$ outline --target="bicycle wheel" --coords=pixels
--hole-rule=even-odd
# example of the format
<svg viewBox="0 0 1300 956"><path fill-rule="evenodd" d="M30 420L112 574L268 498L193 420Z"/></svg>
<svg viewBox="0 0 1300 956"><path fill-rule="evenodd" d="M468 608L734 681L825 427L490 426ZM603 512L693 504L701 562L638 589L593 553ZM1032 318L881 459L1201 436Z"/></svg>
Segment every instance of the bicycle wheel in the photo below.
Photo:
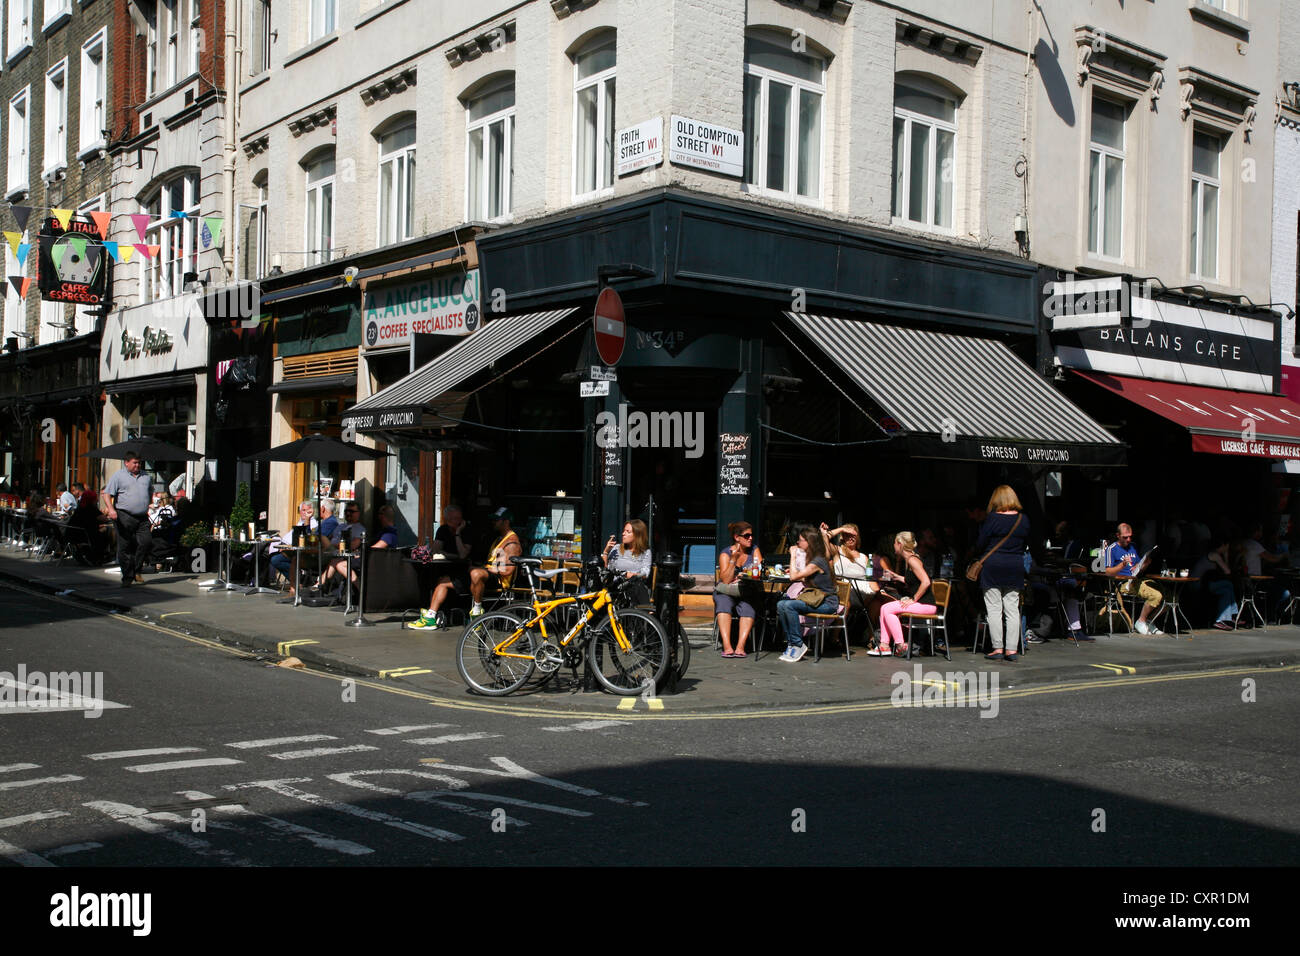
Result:
<svg viewBox="0 0 1300 956"><path fill-rule="evenodd" d="M680 680L686 673L689 665L691 649L688 638L683 626L678 621L673 642L674 665L677 679Z"/></svg>
<svg viewBox="0 0 1300 956"><path fill-rule="evenodd" d="M534 636L530 631L521 629L521 622L510 614L495 612L475 619L463 632L456 655L457 670L469 688L476 693L491 696L506 696L527 683L535 668L534 655L536 651ZM508 642L508 646L498 652L497 648Z"/></svg>
<svg viewBox="0 0 1300 956"><path fill-rule="evenodd" d="M626 651L620 648L610 620L606 619L593 634L588 645L588 663L598 682L611 693L627 696L639 694L647 678L657 686L666 672L670 662L669 642L662 627L657 620L647 613L637 610L622 610L617 612L619 622L630 646Z"/></svg>

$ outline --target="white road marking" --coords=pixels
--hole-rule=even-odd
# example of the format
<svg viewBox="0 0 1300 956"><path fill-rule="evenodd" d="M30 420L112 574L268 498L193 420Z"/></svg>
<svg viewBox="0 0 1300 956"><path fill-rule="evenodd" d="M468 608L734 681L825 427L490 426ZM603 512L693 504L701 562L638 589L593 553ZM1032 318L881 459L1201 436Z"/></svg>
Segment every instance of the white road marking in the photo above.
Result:
<svg viewBox="0 0 1300 956"><path fill-rule="evenodd" d="M103 760L122 759L173 754L201 752L202 748L192 747L174 747L172 748L154 748L106 752L84 755L91 760Z"/></svg>
<svg viewBox="0 0 1300 956"><path fill-rule="evenodd" d="M585 731L628 724L630 722L618 720L590 720L567 725L539 728L544 731L555 732Z"/></svg>
<svg viewBox="0 0 1300 956"><path fill-rule="evenodd" d="M9 677L2 677L0 681L0 687L10 688L2 697L9 698L0 703L0 716L45 713L86 712L105 709L125 709L128 705L106 700L101 700L93 697L94 687L86 687L82 696L39 684L35 685Z"/></svg>
<svg viewBox="0 0 1300 956"><path fill-rule="evenodd" d="M300 759L353 752L370 751L379 749L370 745L357 744L339 747L326 747L295 751L276 752L268 753L267 756L278 759L285 760Z"/></svg>
<svg viewBox="0 0 1300 956"><path fill-rule="evenodd" d="M46 851L45 857L55 857L102 848L102 844L95 842L88 842L59 847Z"/></svg>
<svg viewBox="0 0 1300 956"><path fill-rule="evenodd" d="M493 757L489 760L500 769L479 768L441 764L439 769L526 780L568 792L601 799L620 804L641 807L649 804L605 794L599 791L545 776L529 771L506 757Z"/></svg>
<svg viewBox="0 0 1300 956"><path fill-rule="evenodd" d="M445 784L454 792L468 786L465 782L455 778L424 771L399 769L395 770L371 770L327 775L328 779L367 791L418 800L486 821L492 821L492 813L444 798L447 790L429 790L419 792L419 796L404 793L397 789L386 787L355 778L384 774L401 774L436 780ZM506 816L505 823L517 827L529 826L527 822Z"/></svg>
<svg viewBox="0 0 1300 956"><path fill-rule="evenodd" d="M240 749L252 749L296 743L336 740L336 736L321 734L306 735L231 742L225 746Z"/></svg>
<svg viewBox="0 0 1300 956"><path fill-rule="evenodd" d="M80 781L85 778L75 775L64 775L26 780L19 780L0 782L0 791L10 790L30 786L40 785L50 783L59 783Z"/></svg>
<svg viewBox="0 0 1300 956"><path fill-rule="evenodd" d="M329 779L348 785L393 795L399 795L400 791L360 781L355 778L385 774L408 775L443 782L458 799L473 800L497 804L505 804L568 816L583 817L593 816L590 812L516 798L465 790L470 785L458 778L430 772L405 769L358 771L328 775ZM448 791L427 790L404 794L406 798L431 803L443 803L440 794Z"/></svg>
<svg viewBox="0 0 1300 956"><path fill-rule="evenodd" d="M0 859L10 861L20 866L33 867L53 867L57 865L37 854L0 839Z"/></svg>
<svg viewBox="0 0 1300 956"><path fill-rule="evenodd" d="M11 765L0 766L0 773L14 772L32 769L39 769L40 765L29 763L20 763Z"/></svg>
<svg viewBox="0 0 1300 956"><path fill-rule="evenodd" d="M225 789L234 790L254 788L268 789L277 794L299 800L311 805L386 825L430 839L441 841L457 841L465 839L461 834L409 822L385 813L334 801L295 788L289 785L295 783L309 782L311 778L288 778L286 779L254 781L242 784L225 785Z"/></svg>
<svg viewBox="0 0 1300 956"><path fill-rule="evenodd" d="M293 837L303 838L318 848L352 856L366 855L375 852L372 848L345 839L333 837L310 828L274 817L264 815L251 810L240 804L222 804L211 807L212 810L227 813L259 823L277 832ZM211 795L198 791L177 791L190 800L207 800L214 799Z"/></svg>
<svg viewBox="0 0 1300 956"><path fill-rule="evenodd" d="M374 729L367 730L368 733L379 735L390 735L401 734L419 730L439 729L456 726L452 724L442 723L436 723L434 724L412 725L406 725L388 728Z"/></svg>
<svg viewBox="0 0 1300 956"><path fill-rule="evenodd" d="M229 851L212 847L209 842L189 832L188 820L169 813L149 813L146 809L111 801L90 801L82 805L101 812L110 818L147 834L159 836L203 857L216 858L228 865L244 867L255 865L249 860L237 857ZM164 826L151 817L158 817L185 824L185 830L174 829Z"/></svg>
<svg viewBox="0 0 1300 956"><path fill-rule="evenodd" d="M0 829L18 826L27 823L70 815L65 811L51 810L32 813L20 816L0 819Z"/></svg>
<svg viewBox="0 0 1300 956"><path fill-rule="evenodd" d="M128 766L127 770L139 773L145 773L210 766L221 766L239 764L244 762L240 760L231 758L204 758L202 759L173 761L158 763Z"/></svg>
<svg viewBox="0 0 1300 956"><path fill-rule="evenodd" d="M416 745L437 745L447 743L467 741L500 737L504 735L481 732L472 732L474 733L456 734L435 737L407 739L403 742Z"/></svg>

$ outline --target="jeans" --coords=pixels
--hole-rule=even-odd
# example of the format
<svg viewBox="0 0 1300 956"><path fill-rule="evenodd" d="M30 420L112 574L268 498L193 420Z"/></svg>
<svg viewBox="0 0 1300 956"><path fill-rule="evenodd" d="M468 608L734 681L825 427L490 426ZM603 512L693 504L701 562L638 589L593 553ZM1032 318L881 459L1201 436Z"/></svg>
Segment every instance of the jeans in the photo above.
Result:
<svg viewBox="0 0 1300 956"><path fill-rule="evenodd" d="M279 572L281 576L287 579L292 579L292 562L289 555L284 552L277 552L270 556L269 562L272 568Z"/></svg>
<svg viewBox="0 0 1300 956"><path fill-rule="evenodd" d="M988 627L992 649L996 651L1004 648L1004 619L1007 625L1005 645L1006 653L1016 654L1019 646L1020 626L1021 620L1018 589L987 588L984 593Z"/></svg>
<svg viewBox="0 0 1300 956"><path fill-rule="evenodd" d="M838 608L838 596L830 593L818 607L811 607L801 600L785 599L779 601L777 607L778 617L788 645L794 647L803 645L799 620L802 614L833 614Z"/></svg>
<svg viewBox="0 0 1300 956"><path fill-rule="evenodd" d="M1227 580L1220 579L1209 582L1205 588L1213 595L1215 602L1215 622L1231 621L1235 618L1239 610L1235 595L1233 584Z"/></svg>

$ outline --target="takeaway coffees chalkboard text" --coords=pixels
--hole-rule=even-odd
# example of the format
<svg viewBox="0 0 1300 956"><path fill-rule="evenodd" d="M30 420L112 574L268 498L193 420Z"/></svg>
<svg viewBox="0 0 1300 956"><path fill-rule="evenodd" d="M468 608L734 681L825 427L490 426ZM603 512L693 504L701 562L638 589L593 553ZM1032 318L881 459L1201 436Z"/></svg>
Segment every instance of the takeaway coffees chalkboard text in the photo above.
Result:
<svg viewBox="0 0 1300 956"><path fill-rule="evenodd" d="M720 494L747 495L750 491L751 438L750 434L735 434L721 433L719 439L719 464Z"/></svg>

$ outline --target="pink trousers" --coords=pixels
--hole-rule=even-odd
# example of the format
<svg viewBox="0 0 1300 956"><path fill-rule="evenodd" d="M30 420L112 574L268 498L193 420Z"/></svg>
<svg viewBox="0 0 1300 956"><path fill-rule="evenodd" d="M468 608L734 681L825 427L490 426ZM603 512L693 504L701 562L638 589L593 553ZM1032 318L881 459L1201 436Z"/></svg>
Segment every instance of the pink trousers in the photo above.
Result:
<svg viewBox="0 0 1300 956"><path fill-rule="evenodd" d="M905 610L909 613L924 614L935 614L938 608L934 605L913 603L904 608L901 602L895 601L884 605L880 612L880 643L882 647L887 647L892 643L902 645L904 642L902 625L898 617L899 613Z"/></svg>

